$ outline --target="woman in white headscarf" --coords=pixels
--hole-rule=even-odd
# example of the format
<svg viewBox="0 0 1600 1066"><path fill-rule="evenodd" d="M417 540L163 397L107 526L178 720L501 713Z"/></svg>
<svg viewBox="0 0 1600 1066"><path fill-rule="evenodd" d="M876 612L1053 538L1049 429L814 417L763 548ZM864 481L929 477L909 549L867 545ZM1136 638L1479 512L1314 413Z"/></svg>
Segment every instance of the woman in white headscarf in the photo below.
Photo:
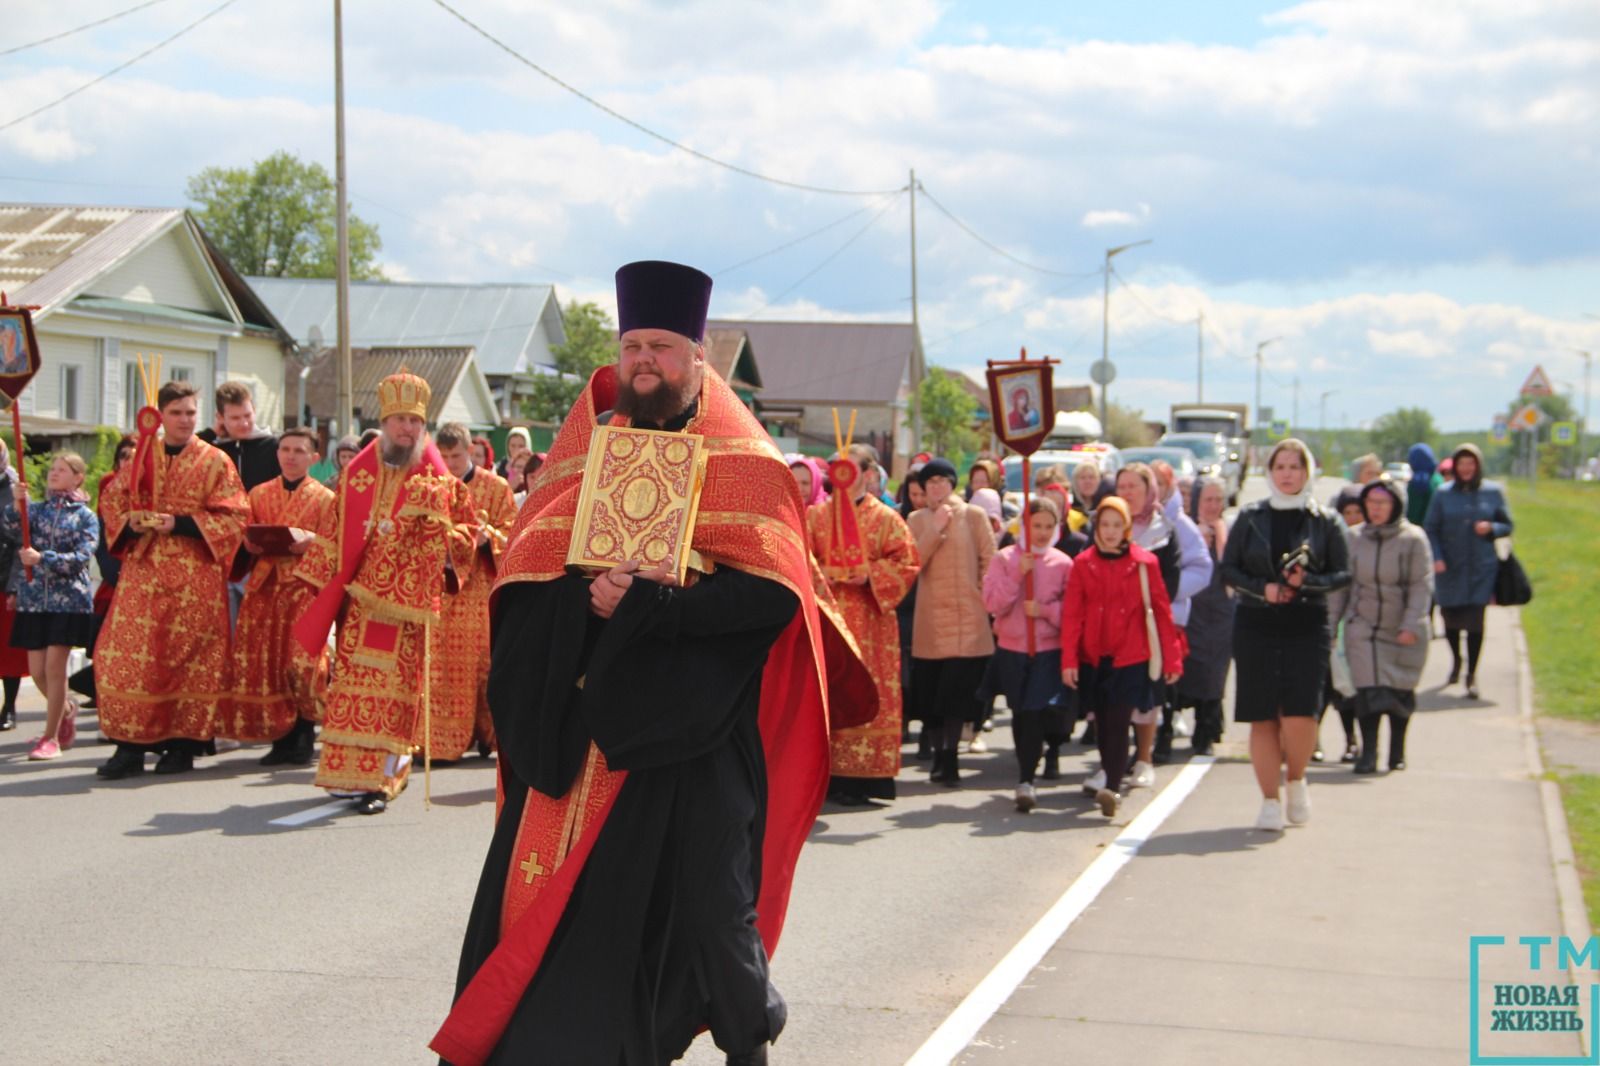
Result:
<svg viewBox="0 0 1600 1066"><path fill-rule="evenodd" d="M1256 828L1281 832L1285 821L1300 825L1310 819L1310 800L1305 774L1316 740L1316 714L1322 703L1330 652L1330 631L1326 597L1350 583L1348 548L1342 520L1314 499L1315 461L1307 445L1291 437L1274 447L1267 463L1272 495L1242 509L1227 540L1221 564L1225 582L1239 594L1234 626L1234 660L1237 668L1235 720L1251 726L1251 759L1263 798ZM1280 770L1287 765L1287 804L1280 803Z"/></svg>

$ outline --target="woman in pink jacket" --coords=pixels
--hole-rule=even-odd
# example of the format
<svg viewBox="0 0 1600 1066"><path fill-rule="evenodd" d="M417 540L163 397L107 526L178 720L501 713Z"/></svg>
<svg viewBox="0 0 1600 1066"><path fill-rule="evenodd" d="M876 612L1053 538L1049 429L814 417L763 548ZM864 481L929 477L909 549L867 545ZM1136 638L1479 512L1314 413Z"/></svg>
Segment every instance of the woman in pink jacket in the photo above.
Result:
<svg viewBox="0 0 1600 1066"><path fill-rule="evenodd" d="M994 676L1012 714L1012 728L1020 773L1014 801L1019 812L1030 812L1037 804L1034 780L1049 723L1068 714L1068 695L1061 681L1061 606L1073 560L1054 546L1061 516L1053 500L1038 496L1029 502L1025 544L1013 544L997 552L984 578L983 597L986 610L993 616L997 650L992 661ZM1025 597L1025 575L1032 574L1032 598ZM1057 724L1057 732L1070 732L1070 724ZM1030 618L1033 631L1031 655L1028 636Z"/></svg>

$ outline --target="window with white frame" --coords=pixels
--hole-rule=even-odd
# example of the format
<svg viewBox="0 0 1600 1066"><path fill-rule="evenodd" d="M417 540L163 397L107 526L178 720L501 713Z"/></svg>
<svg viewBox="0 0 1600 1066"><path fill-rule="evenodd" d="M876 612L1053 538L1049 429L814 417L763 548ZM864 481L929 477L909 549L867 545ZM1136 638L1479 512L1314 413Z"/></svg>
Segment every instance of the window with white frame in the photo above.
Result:
<svg viewBox="0 0 1600 1066"><path fill-rule="evenodd" d="M79 387L81 376L81 368L75 364L63 364L60 368L60 409L62 418L71 421L78 420L80 411L79 396Z"/></svg>

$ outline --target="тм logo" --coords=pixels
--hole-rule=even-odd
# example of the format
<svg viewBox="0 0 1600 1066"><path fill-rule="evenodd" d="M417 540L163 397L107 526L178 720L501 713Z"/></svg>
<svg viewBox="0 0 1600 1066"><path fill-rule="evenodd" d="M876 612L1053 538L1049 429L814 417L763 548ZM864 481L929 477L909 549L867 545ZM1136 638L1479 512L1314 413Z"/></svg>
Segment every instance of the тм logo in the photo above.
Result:
<svg viewBox="0 0 1600 1066"><path fill-rule="evenodd" d="M1526 952L1527 980L1495 981L1486 1004L1480 973L1481 948L1503 947L1507 940L1501 936L1475 936L1470 938L1470 1063L1474 1066L1600 1066L1600 983L1591 983L1586 987L1567 981L1564 975L1570 969L1587 969L1600 977L1600 939L1592 937L1579 948L1568 937L1526 936L1517 939ZM1585 1052L1572 1056L1486 1055L1480 1051L1480 1037L1484 1033L1509 1035L1494 1037L1496 1048L1509 1047L1515 1034L1577 1033Z"/></svg>

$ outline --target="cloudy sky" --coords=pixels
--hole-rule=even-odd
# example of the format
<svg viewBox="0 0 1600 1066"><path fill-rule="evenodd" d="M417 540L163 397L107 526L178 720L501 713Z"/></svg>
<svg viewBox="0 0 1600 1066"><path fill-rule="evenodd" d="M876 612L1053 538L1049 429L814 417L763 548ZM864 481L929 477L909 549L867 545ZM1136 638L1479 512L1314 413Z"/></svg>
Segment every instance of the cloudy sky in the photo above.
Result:
<svg viewBox="0 0 1600 1066"><path fill-rule="evenodd" d="M1155 414L1194 395L1198 314L1205 313L1206 398L1251 401L1256 343L1269 338L1262 401L1289 415L1299 380L1300 425L1315 426L1324 392L1330 425L1357 425L1401 404L1428 405L1447 429L1485 426L1536 362L1582 397L1581 348L1599 350L1600 264L1600 6L1590 0L1389 0L1096 4L825 0L803 2L450 0L451 6L523 56L631 119L710 156L782 181L853 193L841 196L752 179L668 147L552 84L429 0L345 0L349 165L353 210L381 226L385 267L398 279L553 281L564 297L609 300L610 272L632 258L660 257L695 263L717 277L713 313L724 317L906 319L911 312L908 170L916 168L919 307L929 361L963 369L1026 347L1064 359L1063 378L1082 381L1101 346L1101 261L1106 248L1151 239L1115 259L1109 324L1115 399ZM0 196L9 201L181 205L186 177L207 165L243 165L282 147L333 166L331 5L324 0L238 0L169 46L35 118L13 120L100 75L211 11L220 0L158 0L124 19L0 59ZM130 8L135 0L55 0L8 11L5 49Z"/></svg>

